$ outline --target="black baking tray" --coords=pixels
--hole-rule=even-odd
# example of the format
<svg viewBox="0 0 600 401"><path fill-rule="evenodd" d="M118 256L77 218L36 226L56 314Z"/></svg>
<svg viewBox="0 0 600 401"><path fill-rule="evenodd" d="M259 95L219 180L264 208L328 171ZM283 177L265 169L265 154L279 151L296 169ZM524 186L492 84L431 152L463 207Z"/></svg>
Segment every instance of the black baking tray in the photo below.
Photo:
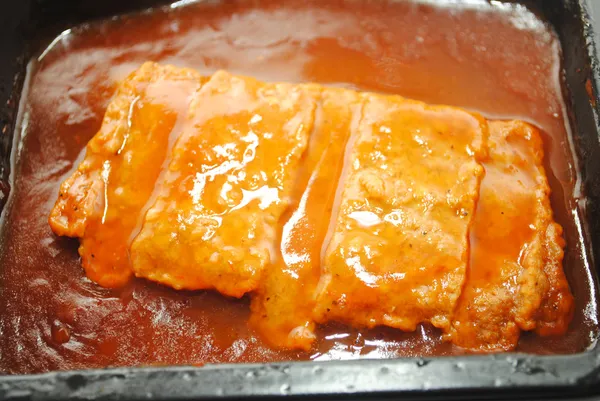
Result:
<svg viewBox="0 0 600 401"><path fill-rule="evenodd" d="M201 367L120 368L116 369L59 372L22 376L0 376L0 400L23 399L163 399L167 400L252 397L355 398L449 399L556 398L592 397L600 394L600 343L585 352L571 355L541 356L510 353L492 355L412 359L366 360L264 364L212 365ZM600 36L594 34L593 11L600 17L600 0L532 0L519 2L537 11L554 26L562 43L565 93L586 202L581 204L585 222L583 239L591 252L586 256L589 264L597 274L599 266L593 262L600 259L600 101L597 90L600 86L600 64L594 47ZM0 201L0 207L4 206L10 190L10 151L17 125L18 105L28 59L47 45L47 39L67 28L89 20L107 17L164 3L156 0L104 0L100 2L81 0L19 0L0 3Z"/></svg>

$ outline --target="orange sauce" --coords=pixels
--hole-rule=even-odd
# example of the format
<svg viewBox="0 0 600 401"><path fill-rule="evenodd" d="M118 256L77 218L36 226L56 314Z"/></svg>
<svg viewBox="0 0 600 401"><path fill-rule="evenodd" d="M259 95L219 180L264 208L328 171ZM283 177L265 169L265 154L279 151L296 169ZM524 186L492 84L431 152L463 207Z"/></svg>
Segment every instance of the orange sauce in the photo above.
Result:
<svg viewBox="0 0 600 401"><path fill-rule="evenodd" d="M588 347L596 333L596 310L577 234L574 192L577 178L569 148L568 129L560 84L560 48L555 33L533 14L520 6L435 6L410 2L234 1L176 7L80 27L65 36L33 64L23 110L24 132L15 149L18 153L10 202L6 207L0 264L0 372L17 373L112 366L159 364L189 364L373 357L380 358L460 354L464 351L442 340L440 332L429 326L419 326L415 332L405 333L391 329L354 330L334 323L317 329L318 342L308 352L275 351L249 325L249 298L230 299L211 292L179 292L135 278L122 288L105 289L86 279L77 253L78 241L54 236L46 223L62 181L71 174L82 149L98 130L116 83L147 60L194 68L207 76L219 68L269 81L313 82L400 95L436 104L447 104L478 111L491 118L519 118L533 123L544 131L545 165L552 190L552 206L558 222L564 227L567 244L564 267L576 301L574 318L567 335L555 338L524 333L516 350L542 354L579 352ZM334 195L326 184L331 176L337 175L341 166L332 165L302 179L311 184L304 207L306 216L327 215ZM303 227L301 217L295 229L320 243L328 227ZM326 154L339 152L336 146L314 153L318 165ZM294 250L318 258L320 250L310 249ZM303 205L299 195L293 201Z"/></svg>

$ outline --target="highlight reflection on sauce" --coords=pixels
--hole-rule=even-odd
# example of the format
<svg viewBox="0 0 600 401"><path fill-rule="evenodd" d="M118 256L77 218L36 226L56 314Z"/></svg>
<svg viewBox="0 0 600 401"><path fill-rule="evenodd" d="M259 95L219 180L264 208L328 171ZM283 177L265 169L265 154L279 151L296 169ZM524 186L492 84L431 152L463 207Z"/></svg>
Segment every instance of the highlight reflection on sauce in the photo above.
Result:
<svg viewBox="0 0 600 401"><path fill-rule="evenodd" d="M519 118L534 122L545 131L546 168L552 188L552 206L568 240L564 266L576 299L576 313L569 333L559 340L525 335L519 343L519 352L566 353L584 350L595 336L596 312L591 296L593 292L581 255L572 209L575 172L571 165L559 79L559 45L553 32L521 6L436 7L408 3L286 2L264 1L253 5L234 1L213 6L197 5L132 18L125 24L108 22L71 33L44 55L31 77L27 107L30 122L22 144L24 156L18 164L4 232L1 279L4 293L0 303L1 350L0 370L14 373L76 368L159 363L163 364L409 356L446 355L460 352L440 340L440 332L425 325L412 334L384 328L358 332L333 323L318 330L320 342L312 353L273 351L248 328L248 300L232 301L210 293L182 293L136 281L119 290L104 290L84 279L77 256L76 242L51 236L45 220L60 182L68 173L81 148L96 133L116 82L147 59L197 68L206 76L219 68L272 81L311 81L398 94L423 101L472 108L494 118ZM327 172L314 177L314 197L328 199L335 195L316 183L327 182ZM321 251L295 250L285 254L300 255L298 261L319 260ZM324 236L327 228L313 228L300 225L295 226L314 237ZM320 213L321 208L306 200L306 213ZM131 122L141 110L136 103ZM174 145L166 138L165 150Z"/></svg>

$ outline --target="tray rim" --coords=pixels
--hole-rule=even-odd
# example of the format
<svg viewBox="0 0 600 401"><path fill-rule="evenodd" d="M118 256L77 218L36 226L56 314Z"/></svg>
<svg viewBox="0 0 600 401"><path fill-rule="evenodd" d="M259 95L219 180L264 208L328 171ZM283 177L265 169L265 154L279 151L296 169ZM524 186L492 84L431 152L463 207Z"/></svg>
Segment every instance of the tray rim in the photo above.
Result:
<svg viewBox="0 0 600 401"><path fill-rule="evenodd" d="M456 357L406 358L388 360L366 359L347 361L309 361L262 364L231 364L207 365L203 367L183 366L139 368L125 368L53 372L41 374L0 377L0 398L9 399L25 397L40 400L69 399L125 399L132 400L153 398L175 400L224 398L293 396L301 397L314 396L325 398L344 395L389 397L431 398L437 396L451 397L460 395L462 399L506 396L512 394L545 399L560 396L583 396L597 394L600 381L600 353L596 349L571 355L537 356L518 354L499 354Z"/></svg>

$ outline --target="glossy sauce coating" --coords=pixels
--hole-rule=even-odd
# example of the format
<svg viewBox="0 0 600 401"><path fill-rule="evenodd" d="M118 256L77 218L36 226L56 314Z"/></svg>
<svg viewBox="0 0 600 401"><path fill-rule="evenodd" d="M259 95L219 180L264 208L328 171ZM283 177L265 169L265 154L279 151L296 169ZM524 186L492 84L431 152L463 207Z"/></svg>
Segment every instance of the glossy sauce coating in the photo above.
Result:
<svg viewBox="0 0 600 401"><path fill-rule="evenodd" d="M487 156L484 160L485 175L482 180L472 228L470 232L470 263L464 287L453 317L451 338L459 345L467 349L490 351L510 350L517 344L520 330L534 330L548 334L552 332L552 327L564 327L564 321L571 316L572 296L565 286L564 273L556 267L562 263L563 251L562 228L553 221L548 196L550 191L542 164L543 158L542 142L537 130L525 123L513 121L507 122L496 121L490 123ZM543 316L547 314L555 318L548 328ZM545 298L555 298L547 306Z"/></svg>
<svg viewBox="0 0 600 401"><path fill-rule="evenodd" d="M0 369L11 372L28 372L70 368L155 363L191 363L427 355L445 355L463 352L441 341L439 331L420 326L413 335L386 329L359 332L334 324L318 330L322 339L310 353L278 352L265 345L247 326L248 300L232 301L210 293L180 293L135 280L122 290L104 290L84 279L75 242L53 237L45 221L61 181L66 178L81 148L97 131L116 82L147 59L194 67L208 74L219 68L268 80L322 82L398 94L420 100L477 109L489 117L520 118L534 122L546 132L547 171L553 192L553 208L565 230L567 242L565 269L576 297L575 318L568 335L557 339L523 336L517 349L539 353L576 352L586 348L594 334L596 312L586 268L580 260L576 227L572 215L575 172L571 169L558 76L558 45L552 32L524 9L482 6L483 10L459 10L406 3L288 2L266 2L252 3L228 2L222 5L197 6L94 26L67 36L35 66L26 107L27 128L18 148L26 157L19 160L3 243L0 358ZM307 214L321 206L306 204Z"/></svg>
<svg viewBox="0 0 600 401"><path fill-rule="evenodd" d="M197 72L188 69L176 70L145 64L135 75L130 77L121 84L108 109L101 130L86 146L86 157L72 176L61 185L57 205L51 212L49 222L56 234L83 238L79 250L84 268L89 278L105 287L116 287L125 285L133 273L129 257L129 239L136 228L139 216L152 192L160 172L161 163L169 153L171 133L180 130L176 125L181 114L187 113L189 99L200 86L203 79Z"/></svg>
<svg viewBox="0 0 600 401"><path fill-rule="evenodd" d="M572 297L562 271L562 228L553 221L539 135L533 127L520 121L488 122L478 115L445 106L432 106L398 97L324 87L314 84L269 84L219 71L208 78L199 78L183 68L146 63L127 78L122 86L160 81L163 75L181 80L161 82L164 90L181 81L197 87L195 93L181 93L181 102L190 108L170 129L132 130L129 116L138 99L117 94L80 167L64 182L48 221L56 234L79 237L87 277L104 286L115 284L115 272L130 272L176 289L214 289L226 296L239 297L262 289L252 319L268 341L279 348L308 350L314 341L313 322L341 321L358 328L383 325L413 332L423 322L442 329L450 340L474 351L514 348L520 331L537 329L540 334L563 335L570 324ZM347 143L332 164L344 159L342 173L321 184L325 188L337 188L334 203L315 222L302 206L289 208L291 192L306 192L307 181L296 179L299 170L317 173L313 157L304 157L309 138L318 157L331 141ZM153 148L167 137L176 144L168 147L160 174L143 164L154 162L138 151L142 163L131 163L141 142ZM315 241L294 228L298 217L316 229L329 219L328 234ZM506 336L499 330L497 339L487 333L490 319L513 329ZM303 325L288 328L287 338L280 338L280 331L290 320L308 318ZM163 116L145 115L144 125L162 128ZM290 278L264 284L264 269L276 278L288 273ZM471 241L468 237L473 219L484 221ZM457 310L459 295L473 286L475 297L468 294ZM497 283L486 287L477 281L484 271L487 281ZM464 310L470 314L468 322L453 315ZM145 191L124 191L127 186L135 187L139 181ZM515 313L495 313L498 308L512 308ZM482 196L479 187L483 178L488 183ZM532 238L512 234L530 230ZM506 260L503 247L515 250ZM156 178L151 196L147 183ZM496 199L497 207L486 207L490 199ZM309 260L320 249L319 262ZM481 164L490 153L491 159L486 168ZM108 264L117 249L122 255ZM319 283L311 280L319 267ZM537 325L535 316L543 316L543 325ZM473 215L478 202L482 203L477 216ZM320 112L319 122L314 119L317 106ZM131 228L137 214L138 227ZM311 262L305 269L298 262ZM496 195L488 187L499 187ZM515 209L504 217L503 210ZM284 305L292 309L281 314Z"/></svg>
<svg viewBox="0 0 600 401"><path fill-rule="evenodd" d="M266 270L262 283L251 302L251 323L268 343L281 348L310 350L315 340L314 310L315 306L315 290L322 274L322 248L328 239L328 230L336 196L337 184L342 174L344 154L352 128L360 117L362 101L356 92L329 88L322 92L315 116L315 128L304 162L304 170L296 186L296 204L291 207L280 236L280 257Z"/></svg>
<svg viewBox="0 0 600 401"><path fill-rule="evenodd" d="M323 272L317 293L317 321L339 320L358 327L374 327L381 324L411 332L423 321L443 329L448 328L465 279L469 252L468 234L484 170L479 163L486 151L487 125L483 118L449 107L433 107L394 96L385 97L366 94L359 119L346 152L346 171L340 184L339 212L334 217L333 233L322 262Z"/></svg>
<svg viewBox="0 0 600 401"><path fill-rule="evenodd" d="M173 149L167 170L156 186L157 194L143 219L143 226L131 245L131 260L136 276L143 277L180 289L216 289L223 294L239 298L258 287L263 270L275 258L274 251L278 222L289 203L289 199L314 120L315 99L302 88L286 84L266 85L250 78L240 78L220 70L213 75L193 97L185 127Z"/></svg>

